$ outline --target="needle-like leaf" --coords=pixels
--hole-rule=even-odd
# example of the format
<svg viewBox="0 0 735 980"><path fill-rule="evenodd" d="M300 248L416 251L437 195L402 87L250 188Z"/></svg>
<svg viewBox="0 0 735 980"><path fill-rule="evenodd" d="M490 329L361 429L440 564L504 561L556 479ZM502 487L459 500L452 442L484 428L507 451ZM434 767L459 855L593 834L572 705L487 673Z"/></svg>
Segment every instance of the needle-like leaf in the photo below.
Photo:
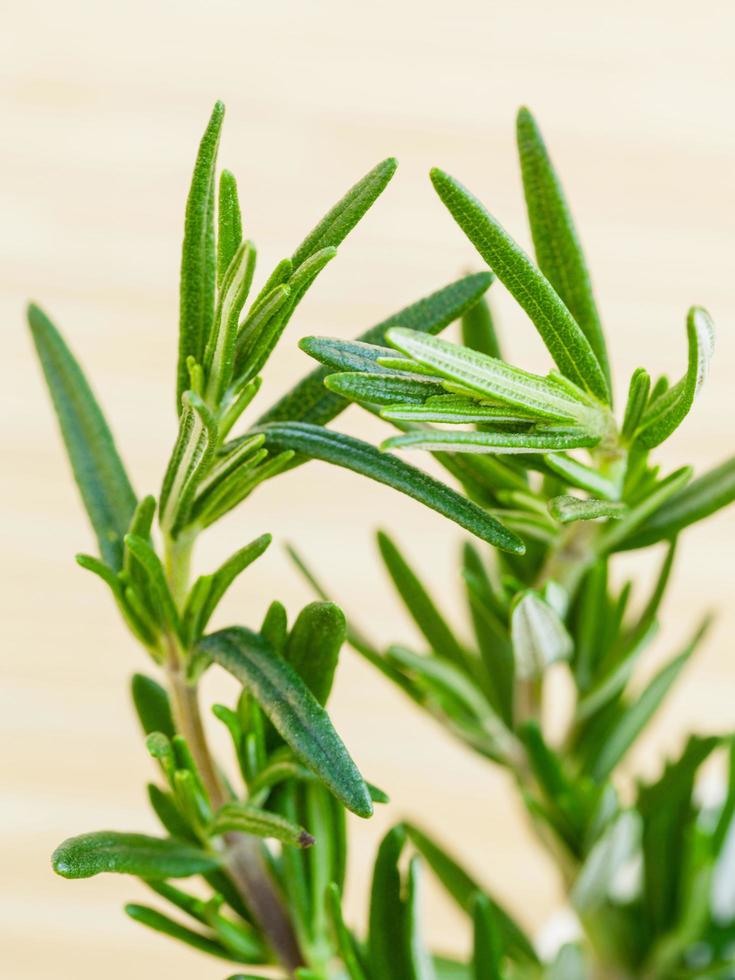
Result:
<svg viewBox="0 0 735 980"><path fill-rule="evenodd" d="M373 813L369 792L355 765L335 731L327 714L293 668L277 654L261 636L246 629L233 627L210 635L199 643L200 650L235 676L252 694L279 733L303 763L313 770L330 790L349 809L365 818Z"/></svg>
<svg viewBox="0 0 735 980"><path fill-rule="evenodd" d="M217 261L217 285L220 286L231 263L242 241L242 221L235 176L228 170L224 169L220 176L218 206Z"/></svg>
<svg viewBox="0 0 735 980"><path fill-rule="evenodd" d="M59 423L76 482L99 545L101 557L110 568L118 571L122 566L122 539L128 529L136 503L136 499L113 440L110 430L79 365L66 345L58 330L40 309L33 304L28 307L28 320Z"/></svg>
<svg viewBox="0 0 735 980"><path fill-rule="evenodd" d="M568 309L585 335L604 373L609 389L610 385L610 372L605 341L585 259L565 195L535 119L527 108L520 108L517 118L517 142L529 221L538 265Z"/></svg>
<svg viewBox="0 0 735 980"><path fill-rule="evenodd" d="M439 169L431 171L432 182L442 201L483 258L530 317L562 373L580 387L587 390L603 402L609 402L609 392L604 373L588 340L548 280L477 199L455 179Z"/></svg>
<svg viewBox="0 0 735 980"><path fill-rule="evenodd" d="M181 841L153 837L142 834L100 831L71 838L65 841L53 852L52 863L55 873L67 878L86 878L101 873L125 873L147 878L167 878L186 877L216 869L221 863L221 856L206 852Z"/></svg>
<svg viewBox="0 0 735 980"><path fill-rule="evenodd" d="M181 267L179 349L177 380L177 411L182 412L181 398L189 383L188 359L192 356L197 363L201 363L207 338L210 334L214 315L214 303L216 279L215 222L215 172L220 133L224 116L224 104L216 102L199 148L187 202Z"/></svg>
<svg viewBox="0 0 735 980"><path fill-rule="evenodd" d="M266 444L279 449L289 449L307 456L347 468L393 488L423 503L489 543L517 554L523 554L524 542L484 511L438 481L389 454L382 453L370 445L355 438L303 423L274 423L261 427L266 436Z"/></svg>
<svg viewBox="0 0 735 980"><path fill-rule="evenodd" d="M274 839L291 846L306 848L313 845L315 838L302 827L292 823L281 816L248 804L232 802L223 806L215 815L208 829L211 835L219 835L234 831L250 834L258 837Z"/></svg>

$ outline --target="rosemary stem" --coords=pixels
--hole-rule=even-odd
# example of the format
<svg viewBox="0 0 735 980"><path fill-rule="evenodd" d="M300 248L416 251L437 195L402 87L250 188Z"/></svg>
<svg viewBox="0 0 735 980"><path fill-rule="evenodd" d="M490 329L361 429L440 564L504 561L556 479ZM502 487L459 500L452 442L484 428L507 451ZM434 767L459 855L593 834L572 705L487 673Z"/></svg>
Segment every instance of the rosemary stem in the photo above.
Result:
<svg viewBox="0 0 735 980"><path fill-rule="evenodd" d="M228 870L232 880L282 966L292 975L304 962L294 930L282 899L265 864L259 841L247 834L232 832L224 835L228 850ZM198 686L187 679L185 662L176 642L171 640L166 669L176 727L189 746L213 808L218 809L228 801L229 795L218 771L208 744L198 700ZM175 599L180 605L187 592L193 538L178 547L166 545L166 569Z"/></svg>

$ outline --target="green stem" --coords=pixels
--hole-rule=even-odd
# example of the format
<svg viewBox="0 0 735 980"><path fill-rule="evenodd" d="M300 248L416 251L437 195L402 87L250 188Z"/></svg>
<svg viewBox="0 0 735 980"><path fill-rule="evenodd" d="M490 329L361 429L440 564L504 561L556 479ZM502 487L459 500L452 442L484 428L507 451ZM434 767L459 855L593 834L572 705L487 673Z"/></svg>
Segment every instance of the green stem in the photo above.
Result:
<svg viewBox="0 0 735 980"><path fill-rule="evenodd" d="M228 852L228 870L244 901L278 959L291 975L304 962L291 920L263 858L260 841L248 835L234 832L225 835ZM186 657L173 639L170 644L166 667L176 728L185 739L191 751L213 808L218 809L230 799L210 751L200 711L197 685L189 681L186 675ZM188 590L189 570L194 537L180 543L166 542L166 568L171 590L179 607L183 604Z"/></svg>

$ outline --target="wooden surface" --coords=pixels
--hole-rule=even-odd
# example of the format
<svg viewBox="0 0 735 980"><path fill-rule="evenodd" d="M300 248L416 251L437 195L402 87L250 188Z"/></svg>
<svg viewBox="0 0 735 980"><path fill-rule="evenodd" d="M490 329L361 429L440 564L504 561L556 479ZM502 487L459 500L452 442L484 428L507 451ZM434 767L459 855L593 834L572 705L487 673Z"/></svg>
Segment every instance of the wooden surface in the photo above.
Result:
<svg viewBox="0 0 735 980"><path fill-rule="evenodd" d="M735 296L735 143L733 115L735 7L730 2L603 4L579 3L422 3L212 2L4 2L1 42L0 242L3 343L3 632L0 921L3 976L26 980L147 977L222 978L228 969L127 922L119 906L143 893L134 883L115 877L68 883L50 874L48 853L66 835L100 827L152 829L142 786L152 773L126 698L127 677L147 664L126 636L102 588L76 568L71 556L91 545L23 326L22 305L32 296L50 309L92 375L140 491L155 490L174 430L172 389L179 249L184 197L197 139L215 97L229 106L220 159L239 177L249 234L258 241L262 271L290 250L327 206L378 159L396 153L402 165L391 187L304 303L267 374L264 403L309 367L295 340L309 332L350 336L478 262L435 198L425 174L436 163L461 177L523 242L527 241L513 141L514 109L525 101L536 110L571 194L593 269L619 379L641 363L678 374L685 363L684 316L689 303L707 304L720 326L716 365L696 412L661 454L665 463L709 465L732 453ZM483 878L533 927L546 922L557 901L555 875L532 844L505 778L456 747L355 657L347 655L336 690L333 715L365 774L392 794L393 804L370 823L354 824L350 901L354 921L362 915L368 870L378 837L391 820L408 813L450 839ZM455 561L460 537L450 526L389 491L316 464L273 483L216 531L197 557L202 569L264 529L276 532L274 548L228 596L221 619L256 623L275 594L294 611L309 595L283 556L283 541L296 541L350 611L382 641L413 638L378 568L371 529L385 525L421 564L449 608L461 609ZM649 771L688 725L706 729L733 726L733 516L724 515L687 535L661 641L646 670L683 638L703 610L720 608L718 626L673 696L635 765ZM511 355L526 367L548 364L528 323L499 288L495 299ZM466 938L452 910L432 891L427 898L429 929L437 944L460 949ZM353 411L342 427L375 435ZM228 694L213 677L208 693Z"/></svg>

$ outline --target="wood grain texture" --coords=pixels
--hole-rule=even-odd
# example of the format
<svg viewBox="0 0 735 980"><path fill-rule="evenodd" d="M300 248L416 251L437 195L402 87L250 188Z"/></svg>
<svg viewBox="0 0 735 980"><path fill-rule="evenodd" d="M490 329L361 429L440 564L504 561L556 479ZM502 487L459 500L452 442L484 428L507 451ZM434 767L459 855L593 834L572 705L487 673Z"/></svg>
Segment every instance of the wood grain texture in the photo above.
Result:
<svg viewBox="0 0 735 980"><path fill-rule="evenodd" d="M66 883L50 872L49 853L68 834L99 828L150 830L142 781L152 773L124 692L128 676L146 665L124 633L101 586L74 567L72 555L93 545L71 483L22 320L23 304L32 297L51 311L93 377L140 492L155 490L172 436L179 252L186 188L198 138L215 97L228 105L220 159L239 177L246 233L258 242L262 271L288 253L342 190L388 153L402 161L393 184L298 311L265 383L261 407L309 367L295 340L309 332L352 336L478 261L430 189L426 171L438 164L473 188L521 242L528 244L514 144L514 112L522 101L536 112L570 195L588 254L618 379L641 363L680 374L686 362L684 316L691 302L709 306L720 328L714 370L695 412L660 454L667 464L711 465L733 451L732 370L735 365L735 132L733 124L735 5L707 0L690 7L650 1L614 7L580 2L501 4L478 0L371 3L129 0L126 4L5 0L0 45L0 210L1 306L5 373L2 449L4 599L0 779L3 859L0 927L5 975L23 980L149 977L222 978L227 969L125 921L119 907L142 890L119 877ZM510 906L534 927L546 922L558 899L553 871L531 841L505 779L450 742L353 656L346 656L334 698L335 720L367 777L391 792L393 803L370 823L354 822L350 915L362 917L368 870L378 837L391 820L404 813L455 840L459 851ZM455 611L461 606L454 562L460 538L449 525L389 491L314 463L275 482L217 530L196 558L202 570L266 529L277 533L271 552L229 594L217 622L256 624L274 594L295 611L309 596L283 555L282 542L296 541L351 612L383 641L413 636L379 569L369 525L389 527ZM688 533L653 667L705 608L721 608L718 624L634 764L649 771L689 725L706 730L733 725L732 513ZM524 316L498 288L498 317L512 357L531 370L546 369L547 359ZM450 908L432 891L428 931L440 946L462 948L467 938ZM352 411L343 427L372 437L377 430ZM227 697L227 681L213 675L207 689ZM633 554L627 567L650 568Z"/></svg>

